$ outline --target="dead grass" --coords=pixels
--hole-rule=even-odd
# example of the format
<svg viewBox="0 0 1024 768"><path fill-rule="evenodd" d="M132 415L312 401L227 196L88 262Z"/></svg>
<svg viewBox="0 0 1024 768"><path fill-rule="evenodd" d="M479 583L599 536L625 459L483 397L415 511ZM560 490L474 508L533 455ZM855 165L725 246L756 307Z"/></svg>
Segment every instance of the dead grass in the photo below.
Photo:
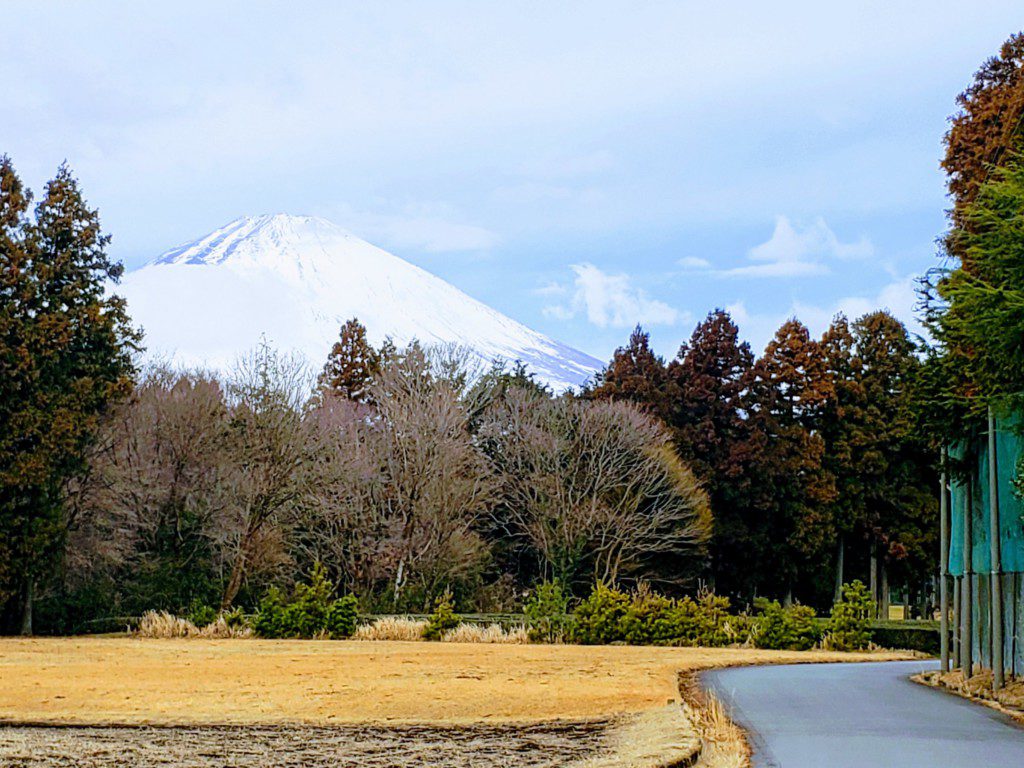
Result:
<svg viewBox="0 0 1024 768"><path fill-rule="evenodd" d="M957 669L947 673L935 672L927 672L914 676L915 681L935 687L939 687L966 698L981 702L1000 710L1024 723L1024 679L1008 679L1002 689L997 692L992 690L993 677L991 670L983 670L965 680L962 670Z"/></svg>
<svg viewBox="0 0 1024 768"><path fill-rule="evenodd" d="M751 752L744 731L733 722L726 706L711 692L703 689L697 671L686 671L679 674L679 688L683 703L683 712L692 724L702 743L701 754L696 766L700 768L749 768Z"/></svg>
<svg viewBox="0 0 1024 768"><path fill-rule="evenodd" d="M701 752L701 740L693 726L677 702L661 708L626 717L610 728L606 738L605 748L602 753L570 764L571 768L661 768L671 766L693 765Z"/></svg>
<svg viewBox="0 0 1024 768"><path fill-rule="evenodd" d="M444 633L441 638L443 642L462 643L478 643L521 644L529 643L529 636L527 630L523 627L513 627L506 631L499 624L493 623L487 626L465 623L460 623L457 627Z"/></svg>
<svg viewBox="0 0 1024 768"><path fill-rule="evenodd" d="M154 639L201 638L213 639L246 638L254 636L250 627L232 627L221 617L203 627L198 627L189 620L175 616L167 612L148 611L142 616L137 633L140 637Z"/></svg>
<svg viewBox="0 0 1024 768"><path fill-rule="evenodd" d="M369 624L364 624L357 627L352 639L362 641L423 641L423 633L428 623L424 620L417 620L400 617L382 617Z"/></svg>
<svg viewBox="0 0 1024 768"><path fill-rule="evenodd" d="M731 648L720 649L558 645L272 640L152 640L135 637L0 639L0 720L11 722L102 724L442 723L523 722L600 719L660 708L679 697L678 671L747 664L902 659L903 655L771 651Z"/></svg>

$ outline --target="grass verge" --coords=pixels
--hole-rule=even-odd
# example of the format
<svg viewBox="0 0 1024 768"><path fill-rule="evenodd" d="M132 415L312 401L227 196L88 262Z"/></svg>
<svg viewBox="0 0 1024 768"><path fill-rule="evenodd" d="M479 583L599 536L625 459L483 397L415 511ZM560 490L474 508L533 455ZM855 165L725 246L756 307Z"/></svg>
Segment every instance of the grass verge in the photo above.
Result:
<svg viewBox="0 0 1024 768"><path fill-rule="evenodd" d="M926 672L911 677L915 682L937 688L983 704L1002 712L1024 725L1024 679L1008 680L1003 688L998 692L992 691L992 673L989 669L978 673L965 680L961 670L953 670L947 673L935 672Z"/></svg>

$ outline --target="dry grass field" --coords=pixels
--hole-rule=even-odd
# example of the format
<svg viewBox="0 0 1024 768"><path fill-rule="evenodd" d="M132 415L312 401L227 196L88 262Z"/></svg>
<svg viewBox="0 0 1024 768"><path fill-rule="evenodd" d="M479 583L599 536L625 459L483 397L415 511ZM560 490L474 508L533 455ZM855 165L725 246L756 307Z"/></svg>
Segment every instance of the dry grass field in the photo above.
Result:
<svg viewBox="0 0 1024 768"><path fill-rule="evenodd" d="M96 724L266 724L531 722L601 718L658 707L679 697L677 674L683 671L726 665L894 658L898 655L715 649L610 646L453 644L406 642L213 640L151 640L124 638L2 639L0 643L0 721Z"/></svg>
<svg viewBox="0 0 1024 768"><path fill-rule="evenodd" d="M900 655L610 646L465 644L409 642L215 640L110 638L0 639L0 764L23 767L140 765L207 766L230 764L252 766L557 766L609 751L620 736L610 724L629 722L630 713L650 713L680 698L679 673L698 669L739 664L833 661L882 660Z"/></svg>

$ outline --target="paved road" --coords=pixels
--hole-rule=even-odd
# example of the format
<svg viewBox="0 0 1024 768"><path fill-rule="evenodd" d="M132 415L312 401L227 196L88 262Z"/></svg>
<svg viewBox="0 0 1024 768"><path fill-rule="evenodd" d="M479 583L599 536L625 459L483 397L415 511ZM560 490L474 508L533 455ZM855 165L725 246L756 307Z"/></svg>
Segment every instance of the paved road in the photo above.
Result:
<svg viewBox="0 0 1024 768"><path fill-rule="evenodd" d="M910 674L937 667L933 661L808 665L738 668L705 673L702 680L732 709L733 717L750 735L756 767L813 768L938 768L942 766L1009 768L1024 766L1024 729L994 710L909 681Z"/></svg>

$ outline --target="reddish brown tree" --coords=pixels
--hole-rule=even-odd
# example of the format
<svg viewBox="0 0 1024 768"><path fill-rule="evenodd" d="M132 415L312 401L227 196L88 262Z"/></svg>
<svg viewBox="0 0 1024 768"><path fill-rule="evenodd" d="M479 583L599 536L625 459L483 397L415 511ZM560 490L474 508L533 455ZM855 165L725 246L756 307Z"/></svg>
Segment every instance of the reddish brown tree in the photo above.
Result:
<svg viewBox="0 0 1024 768"><path fill-rule="evenodd" d="M708 492L713 514L714 530L710 545L711 567L716 589L725 594L743 593L748 582L749 563L758 557L767 540L758 515L751 516L747 499L757 457L751 450L750 431L744 415L754 362L749 345L739 340L739 330L726 311L719 309L710 313L695 329L689 341L681 346L677 360L669 364L668 373L676 397L671 404L670 420L680 455L690 466Z"/></svg>
<svg viewBox="0 0 1024 768"><path fill-rule="evenodd" d="M380 372L380 355L368 342L366 328L354 318L347 321L341 328L339 341L335 342L319 379L321 389L331 394L359 402L366 402L371 384Z"/></svg>
<svg viewBox="0 0 1024 768"><path fill-rule="evenodd" d="M617 348L609 365L600 375L596 386L584 394L593 399L616 401L627 401L635 404L647 412L667 422L670 417L674 393L664 360L655 354L650 345L649 335L638 324L631 335L627 345Z"/></svg>

